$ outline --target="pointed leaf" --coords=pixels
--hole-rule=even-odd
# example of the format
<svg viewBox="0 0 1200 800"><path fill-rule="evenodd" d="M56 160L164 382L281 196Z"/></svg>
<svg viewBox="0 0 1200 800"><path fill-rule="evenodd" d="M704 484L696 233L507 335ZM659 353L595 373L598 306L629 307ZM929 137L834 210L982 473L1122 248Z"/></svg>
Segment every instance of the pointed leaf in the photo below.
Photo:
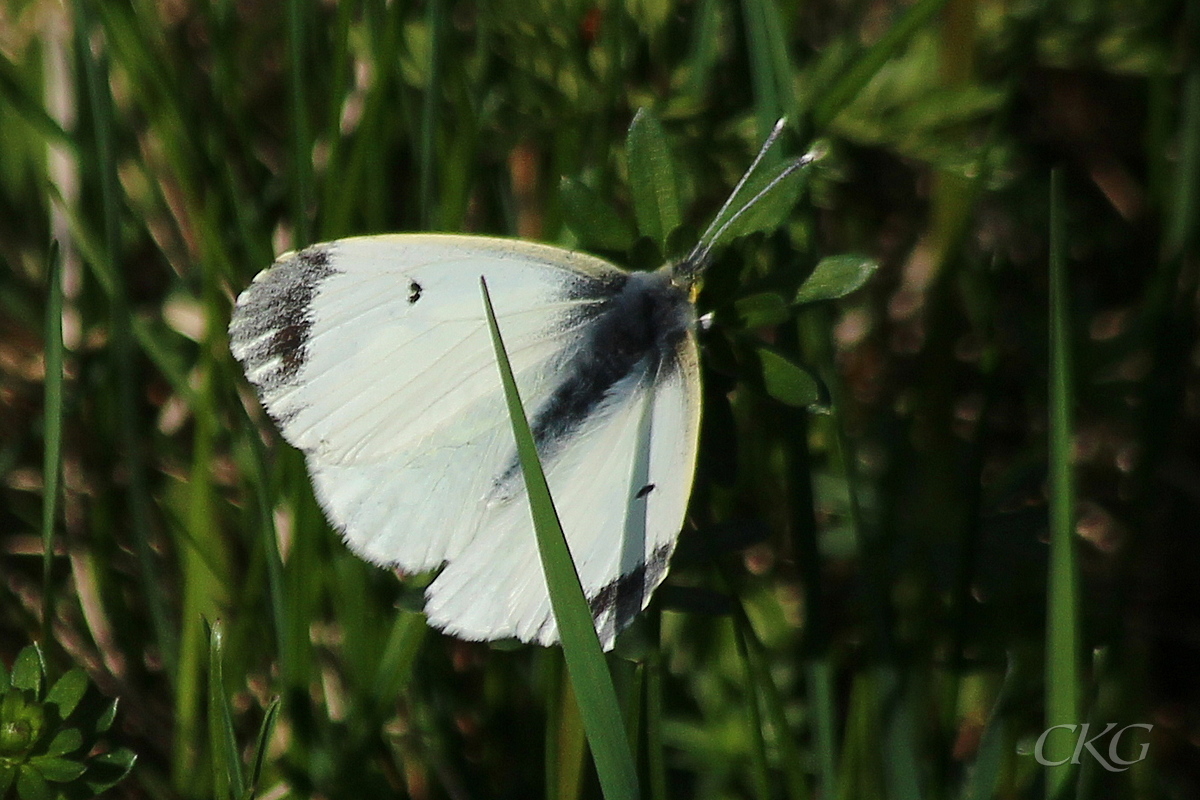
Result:
<svg viewBox="0 0 1200 800"><path fill-rule="evenodd" d="M46 780L58 783L65 783L76 779L86 771L86 766L78 761L52 756L39 756L29 760Z"/></svg>
<svg viewBox="0 0 1200 800"><path fill-rule="evenodd" d="M97 718L93 731L95 733L101 733L107 731L111 726L115 718L118 705L118 700L114 699L108 706L106 710Z"/></svg>
<svg viewBox="0 0 1200 800"><path fill-rule="evenodd" d="M138 757L129 748L118 748L118 749L95 757L90 759L84 781L94 794L100 794L118 783L126 777L132 769Z"/></svg>
<svg viewBox="0 0 1200 800"><path fill-rule="evenodd" d="M665 251L667 238L682 220L677 180L665 134L659 122L651 112L643 108L638 111L630 126L627 138L627 152L629 180L639 231L654 240Z"/></svg>
<svg viewBox="0 0 1200 800"><path fill-rule="evenodd" d="M78 728L65 728L55 735L47 749L45 755L55 757L78 750L83 745L83 734Z"/></svg>
<svg viewBox="0 0 1200 800"><path fill-rule="evenodd" d="M35 645L31 645L22 649L18 654L13 667L11 679L12 686L21 689L31 691L40 696L42 685L43 669L39 651Z"/></svg>
<svg viewBox="0 0 1200 800"><path fill-rule="evenodd" d="M560 193L566 225L585 247L604 250L623 251L631 248L637 236L633 226L596 192L581 182L565 176L560 183Z"/></svg>
<svg viewBox="0 0 1200 800"><path fill-rule="evenodd" d="M878 262L861 256L851 255L840 255L824 258L819 262L813 272L802 284L793 302L797 304L840 298L861 287L878 267Z"/></svg>
<svg viewBox="0 0 1200 800"><path fill-rule="evenodd" d="M757 354L761 365L764 387L771 397L786 405L803 408L822 404L822 394L819 382L805 369L778 353L765 347L758 347Z"/></svg>
<svg viewBox="0 0 1200 800"><path fill-rule="evenodd" d="M70 670L57 680L45 698L47 703L58 707L61 719L67 719L76 708L86 692L89 684L87 676L81 669L76 668Z"/></svg>

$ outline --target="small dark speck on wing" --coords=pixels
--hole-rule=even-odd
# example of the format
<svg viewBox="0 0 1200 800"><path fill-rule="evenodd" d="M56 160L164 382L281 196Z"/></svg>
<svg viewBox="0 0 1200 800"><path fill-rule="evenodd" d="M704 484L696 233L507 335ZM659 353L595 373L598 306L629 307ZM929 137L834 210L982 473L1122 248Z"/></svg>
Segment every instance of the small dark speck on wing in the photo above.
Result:
<svg viewBox="0 0 1200 800"><path fill-rule="evenodd" d="M410 281L408 299L409 305L414 304L421 298L423 287L415 281Z"/></svg>
<svg viewBox="0 0 1200 800"><path fill-rule="evenodd" d="M648 495L651 491L655 489L655 484L651 483L645 485L638 490L635 496L635 499L639 499L643 498Z"/></svg>

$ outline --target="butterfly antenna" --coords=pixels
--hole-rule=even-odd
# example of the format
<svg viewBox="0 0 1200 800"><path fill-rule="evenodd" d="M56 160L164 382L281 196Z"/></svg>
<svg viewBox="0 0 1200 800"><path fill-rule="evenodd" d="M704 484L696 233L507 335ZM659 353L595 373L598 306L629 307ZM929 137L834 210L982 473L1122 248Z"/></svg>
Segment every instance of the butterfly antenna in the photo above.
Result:
<svg viewBox="0 0 1200 800"><path fill-rule="evenodd" d="M697 256L706 243L713 240L716 236L711 236L713 228L729 208L742 188L764 158L766 154L778 139L786 125L786 118L780 118L776 123L749 167L743 174L713 219L708 228L701 237L696 247L689 256L689 261L693 256Z"/></svg>
<svg viewBox="0 0 1200 800"><path fill-rule="evenodd" d="M801 168L821 158L825 152L823 148L815 148L804 155L794 160L764 187L745 203L713 233L711 227L687 257L677 265L676 272L685 283L693 283L706 266L712 252L713 246L739 219L777 186ZM744 184L748 175L752 172L784 123L782 119L750 168L735 188L716 219L728 208L733 198Z"/></svg>

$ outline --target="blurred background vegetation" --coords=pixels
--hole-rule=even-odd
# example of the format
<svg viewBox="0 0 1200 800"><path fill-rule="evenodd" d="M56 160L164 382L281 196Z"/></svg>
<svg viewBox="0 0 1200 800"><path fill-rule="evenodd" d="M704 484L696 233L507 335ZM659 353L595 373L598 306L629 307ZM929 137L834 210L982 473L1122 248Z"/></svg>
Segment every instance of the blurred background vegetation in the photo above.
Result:
<svg viewBox="0 0 1200 800"><path fill-rule="evenodd" d="M137 765L106 797L598 797L559 650L460 643L425 628L418 586L353 558L320 516L298 454L280 443L228 354L225 330L233 296L279 252L314 241L367 232L437 230L517 235L590 250L635 268L687 251L781 115L791 120L785 148L799 155L819 136L829 148L787 224L730 246L714 265L699 303L718 323L702 335L706 411L695 497L668 584L611 660L648 797L664 798L1194 798L1200 796L1200 398L1196 322L1200 172L1200 3L1195 0L641 0L627 4L581 0L290 0L3 0L0 18L0 656L18 689L41 675L26 645L39 641L49 682L75 667L120 708L97 753L137 753ZM684 223L664 248L631 234L624 131L642 106L661 119L678 171ZM1032 751L1048 723L1151 724L1122 742L1123 759L1148 742L1147 757L1118 774L1084 753L1077 768L1042 769ZM882 264L866 287L842 300L795 309L762 298L788 298L821 257L853 251ZM828 394L819 414L773 400L745 342L766 342L820 375ZM52 786L83 795L67 769ZM1052 304L1052 260L1064 279Z"/></svg>

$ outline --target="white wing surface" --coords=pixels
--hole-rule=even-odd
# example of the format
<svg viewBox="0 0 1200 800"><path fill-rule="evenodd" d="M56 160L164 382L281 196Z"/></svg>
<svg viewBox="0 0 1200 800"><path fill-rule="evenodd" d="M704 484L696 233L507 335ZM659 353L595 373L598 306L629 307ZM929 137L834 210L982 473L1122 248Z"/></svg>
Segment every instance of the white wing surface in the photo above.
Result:
<svg viewBox="0 0 1200 800"><path fill-rule="evenodd" d="M480 275L485 277L560 516L605 645L645 604L662 578L685 512L694 468L699 416L699 381L691 305L664 272L631 274L593 257L520 241L468 236L394 235L339 240L282 257L239 297L230 327L231 349L286 439L305 453L319 501L352 550L373 562L415 572L447 565L426 592L430 622L464 638L558 641L479 289Z"/></svg>

